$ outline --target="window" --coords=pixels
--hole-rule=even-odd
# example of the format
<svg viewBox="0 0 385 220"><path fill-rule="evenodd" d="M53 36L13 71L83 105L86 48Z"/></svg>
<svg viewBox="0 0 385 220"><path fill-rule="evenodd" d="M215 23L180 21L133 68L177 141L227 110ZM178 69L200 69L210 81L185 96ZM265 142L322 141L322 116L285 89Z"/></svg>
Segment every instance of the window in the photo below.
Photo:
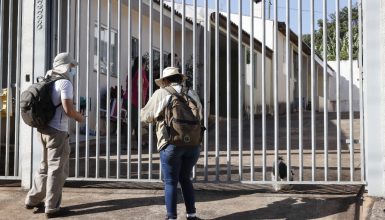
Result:
<svg viewBox="0 0 385 220"><path fill-rule="evenodd" d="M245 52L246 52L246 64L250 64L250 50L247 48Z"/></svg>
<svg viewBox="0 0 385 220"><path fill-rule="evenodd" d="M102 25L101 27L100 34L101 39L100 40L100 67L102 75L107 73L107 58L108 36L108 28ZM117 41L117 33L115 30L111 29L110 44L110 72L111 76L117 76L117 46L118 48ZM98 59L97 55L98 35L98 25L96 24L95 23L94 30L94 71L97 71L97 67Z"/></svg>
<svg viewBox="0 0 385 220"><path fill-rule="evenodd" d="M155 72L159 72L160 68L160 52L158 50L154 49L153 50L153 71Z"/></svg>

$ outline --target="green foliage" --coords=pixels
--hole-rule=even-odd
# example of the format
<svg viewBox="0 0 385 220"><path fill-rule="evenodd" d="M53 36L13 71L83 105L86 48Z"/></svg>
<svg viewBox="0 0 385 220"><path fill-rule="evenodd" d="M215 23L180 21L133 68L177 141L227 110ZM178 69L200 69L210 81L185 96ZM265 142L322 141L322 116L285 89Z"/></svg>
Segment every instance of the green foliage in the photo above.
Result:
<svg viewBox="0 0 385 220"><path fill-rule="evenodd" d="M340 10L339 15L339 28L340 32L338 37L340 45L340 60L349 60L349 36L350 38L348 27L348 9L349 8L345 7ZM329 15L329 20L328 18L326 22L327 32L327 60L333 61L336 60L336 14L334 13ZM352 9L352 59L357 59L358 55L359 45L358 20L358 8L357 3ZM314 32L314 43L315 53L321 57L323 57L323 20L319 19L317 22L319 29ZM311 44L311 38L310 34L308 34L303 36L304 42L310 46Z"/></svg>

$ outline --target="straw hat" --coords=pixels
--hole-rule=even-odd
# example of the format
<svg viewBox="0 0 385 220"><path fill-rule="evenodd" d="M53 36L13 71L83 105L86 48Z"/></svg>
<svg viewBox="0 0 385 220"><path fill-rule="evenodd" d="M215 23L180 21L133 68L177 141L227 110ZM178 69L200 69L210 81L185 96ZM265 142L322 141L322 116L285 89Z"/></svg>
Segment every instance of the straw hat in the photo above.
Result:
<svg viewBox="0 0 385 220"><path fill-rule="evenodd" d="M65 52L64 53L60 53L54 58L53 67L53 71L60 74L67 73L71 66L71 64L77 67L78 63L69 53Z"/></svg>
<svg viewBox="0 0 385 220"><path fill-rule="evenodd" d="M168 67L163 70L163 77L160 78L155 80L156 85L157 85L162 88L167 86L167 85L164 80L168 78L176 75L180 75L182 77L182 81L187 79L188 78L187 76L180 73L179 72L179 68L173 67Z"/></svg>

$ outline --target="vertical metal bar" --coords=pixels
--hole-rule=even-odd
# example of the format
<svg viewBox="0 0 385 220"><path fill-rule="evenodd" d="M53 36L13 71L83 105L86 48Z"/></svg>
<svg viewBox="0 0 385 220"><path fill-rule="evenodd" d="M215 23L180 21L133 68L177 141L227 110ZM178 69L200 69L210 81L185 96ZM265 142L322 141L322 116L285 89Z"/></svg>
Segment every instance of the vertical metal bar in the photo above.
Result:
<svg viewBox="0 0 385 220"><path fill-rule="evenodd" d="M62 0L58 0L57 9L57 41L57 53L59 53L61 52L62 34L62 16Z"/></svg>
<svg viewBox="0 0 385 220"><path fill-rule="evenodd" d="M242 29L242 0L239 0L238 5L239 15L240 21L239 19L238 36L238 89L238 132L239 162L239 181L243 181L243 88L242 90L243 84L242 71L243 61L242 57L243 55L242 48L242 44L243 40L242 35L243 30Z"/></svg>
<svg viewBox="0 0 385 220"><path fill-rule="evenodd" d="M186 6L185 8L186 0L183 0L182 3L182 22L182 42L181 42L182 50L181 61L182 67L181 67L183 75L184 74L186 74L185 65L185 23L186 15L185 17L186 11ZM193 173L195 173L195 167L194 165L194 169Z"/></svg>
<svg viewBox="0 0 385 220"><path fill-rule="evenodd" d="M338 182L340 181L341 177L341 123L340 102L340 36L340 30L339 7L339 0L336 0L336 61L337 65L336 70L337 75L336 78L336 97L337 107L336 105L337 111L337 161L337 178Z"/></svg>
<svg viewBox="0 0 385 220"><path fill-rule="evenodd" d="M181 59L182 68L181 66L182 74L186 74L185 71L185 12L185 0L183 0L182 3L182 34L182 49Z"/></svg>
<svg viewBox="0 0 385 220"><path fill-rule="evenodd" d="M16 95L15 120L15 145L14 150L15 148L14 157L14 176L19 176L19 142L20 128L19 124L20 118L20 88L21 66L21 43L22 33L21 29L22 21L22 1L18 1L18 11L17 32L17 44L16 77L16 92L15 97Z"/></svg>
<svg viewBox="0 0 385 220"><path fill-rule="evenodd" d="M164 64L163 53L164 49L163 38L164 28L163 30L164 20L164 13L163 15L164 5L163 0L160 0L160 28L160 37L159 35L160 41L160 76L161 78L163 74Z"/></svg>
<svg viewBox="0 0 385 220"><path fill-rule="evenodd" d="M137 123L138 129L138 158L138 179L141 179L141 173L142 153L142 130L140 116L140 109L142 105L142 77L142 25L142 0L139 0L139 19L138 48L138 77L138 106L138 116L137 114L138 121L138 125Z"/></svg>
<svg viewBox="0 0 385 220"><path fill-rule="evenodd" d="M86 71L86 114L85 112L86 118L86 135L85 164L85 178L89 178L89 132L90 128L89 124L90 100L89 88L90 82L90 64L91 66L90 57L90 44L91 16L91 0L87 0L87 39L86 37L87 43L86 42L87 46L86 64L87 62ZM92 24L93 26L94 28L94 24Z"/></svg>
<svg viewBox="0 0 385 220"><path fill-rule="evenodd" d="M324 106L324 181L327 181L328 177L328 85L328 73L327 68L328 70L327 59L327 7L327 1L323 0L323 72L324 80L323 78Z"/></svg>
<svg viewBox="0 0 385 220"><path fill-rule="evenodd" d="M196 19L197 15L197 0L194 0L193 4L194 9L193 14L193 88L196 92L197 88L197 85L196 80L197 82L196 75L196 65L197 67L196 61L197 63L196 56L196 29L197 23ZM192 171L193 179L196 179L196 166L194 166Z"/></svg>
<svg viewBox="0 0 385 220"><path fill-rule="evenodd" d="M349 97L349 135L350 157L350 181L354 181L354 147L353 126L353 121L354 117L353 108L353 64L352 60L353 56L352 41L352 34L353 36L352 29L352 0L348 0L348 24L349 46Z"/></svg>
<svg viewBox="0 0 385 220"><path fill-rule="evenodd" d="M207 52L208 40L209 40L208 35L209 28L210 28L208 20L208 1L205 1L204 9L205 13L204 17L204 74L204 106L204 125L207 130L204 133L204 180L208 182L208 118L209 114L208 109L208 84L207 80L209 76L208 59L208 50Z"/></svg>
<svg viewBox="0 0 385 220"><path fill-rule="evenodd" d="M193 8L194 6L193 24L193 89L196 90L197 88L196 77L196 68L197 64L196 55L196 36L197 18L197 0L194 0L193 4L194 4ZM195 172L194 173L195 175Z"/></svg>
<svg viewBox="0 0 385 220"><path fill-rule="evenodd" d="M302 0L298 0L298 70L299 100L299 152L299 181L303 181L303 103L302 99L303 95L302 74L302 43Z"/></svg>
<svg viewBox="0 0 385 220"><path fill-rule="evenodd" d="M1 0L0 3L0 62L2 65L3 61L3 45L4 25L5 27L4 20L4 0ZM0 92L2 95L3 91L2 83L3 75L3 68L0 68ZM2 117L0 117L0 134L2 131ZM0 158L1 156L1 148L2 148L0 144ZM1 142L1 138L0 136L0 140Z"/></svg>
<svg viewBox="0 0 385 220"><path fill-rule="evenodd" d="M171 58L170 56L171 62L171 66L174 66L175 64L175 46L175 17L174 19L175 11L175 0L171 0Z"/></svg>
<svg viewBox="0 0 385 220"><path fill-rule="evenodd" d="M121 10L122 4L122 0L118 0L118 35L117 44L115 44L115 45L117 49L117 67L115 70L117 74L117 144L116 148L117 152L117 159L116 178L119 179L121 171L120 172L121 152L121 124L122 120L121 115L122 106L121 99L122 96L121 91L121 19L122 15ZM130 52L128 50L127 54L129 58ZM128 67L129 69L129 64Z"/></svg>
<svg viewBox="0 0 385 220"><path fill-rule="evenodd" d="M108 33L107 40L107 56L106 75L107 79L106 104L106 121L107 129L106 127L107 132L106 137L106 178L109 178L110 168L110 129L110 113L111 105L110 98L111 100L110 93L110 74L111 68L110 70L111 57L110 59L111 53L111 0L108 0L107 13L107 35Z"/></svg>
<svg viewBox="0 0 385 220"><path fill-rule="evenodd" d="M265 10L262 10L262 64L261 68L262 76L262 107L262 181L266 181L266 88L265 84L266 82L266 14ZM262 8L265 9L265 1L262 1Z"/></svg>
<svg viewBox="0 0 385 220"><path fill-rule="evenodd" d="M96 173L95 178L99 178L99 169L100 165L99 161L100 153L100 48L101 28L101 0L98 0L97 24L98 31L97 54L97 80L96 87L97 85L96 110Z"/></svg>
<svg viewBox="0 0 385 220"><path fill-rule="evenodd" d="M315 70L315 63L314 32L314 0L311 0L311 10L310 8L311 14L311 22L310 26L311 32L311 137L312 159L312 181L315 181L316 158L315 152L316 148L316 138L315 119L316 115L315 114L315 104L316 100L315 93L316 89L315 80L316 75Z"/></svg>
<svg viewBox="0 0 385 220"><path fill-rule="evenodd" d="M286 137L287 169L287 174L288 176L287 181L290 181L289 174L290 176L291 164L291 159L290 155L291 147L291 109L290 88L291 68L290 61L291 63L290 38L290 1L286 0Z"/></svg>
<svg viewBox="0 0 385 220"><path fill-rule="evenodd" d="M7 100L6 121L6 155L5 162L6 160L5 171L5 176L9 176L9 168L10 140L10 126L12 106L12 75L12 62L13 50L12 52L13 46L12 48L13 39L12 34L13 36L13 7L14 1L10 1L9 4L9 12L8 45L8 65L7 72L8 70L7 83Z"/></svg>
<svg viewBox="0 0 385 220"><path fill-rule="evenodd" d="M71 0L67 0L67 13L66 30L66 52L69 52L70 54L70 29L71 19L70 21L71 15Z"/></svg>
<svg viewBox="0 0 385 220"><path fill-rule="evenodd" d="M250 138L250 181L254 181L254 141L255 143L254 134L255 136L254 127L255 127L254 122L254 83L255 78L254 63L254 1L250 1L250 16L251 20L250 25L250 81L251 79L250 86Z"/></svg>
<svg viewBox="0 0 385 220"><path fill-rule="evenodd" d="M274 0L274 53L274 77L273 82L274 86L274 175L277 176L278 172L278 160L279 140L279 120L278 116L279 112L278 105L278 5L277 7L278 1ZM276 177L274 181L278 181Z"/></svg>
<svg viewBox="0 0 385 220"><path fill-rule="evenodd" d="M127 97L127 117L128 121L127 126L127 179L131 179L131 160L132 138L132 119L131 121L132 113L131 109L132 97L132 76L131 63L132 41L132 4L131 0L128 0L128 41L127 52L128 50L127 60L129 67L128 66L127 81L127 91L126 89Z"/></svg>
<svg viewBox="0 0 385 220"><path fill-rule="evenodd" d="M153 21L153 1L150 1L150 7L149 20L150 24L149 29L149 83L149 96L151 96L153 92L153 65ZM152 179L152 156L153 136L153 124L149 124L149 168L148 166L149 172L148 179Z"/></svg>
<svg viewBox="0 0 385 220"><path fill-rule="evenodd" d="M77 35L76 40L76 50L77 62L80 63L80 35L81 27L80 29L81 22L81 18L80 14L81 10L81 5L80 0L77 0L77 22L76 26L77 30L76 31ZM79 175L79 131L80 131L79 127L80 123L76 121L76 147L75 152L76 156L75 163L75 177L77 178ZM76 109L79 113L80 109L80 79L79 74L76 75L76 100L77 106L76 104ZM77 73L81 72L79 64L77 67Z"/></svg>
<svg viewBox="0 0 385 220"><path fill-rule="evenodd" d="M363 56L362 39L362 4L361 0L360 0L358 4L359 30L358 32L359 36L359 56L358 60L359 64L359 70L360 90L360 145L361 165L361 181L365 181L366 180L365 175L365 150L364 145L365 147L364 132L364 110L363 81L362 60Z"/></svg>
<svg viewBox="0 0 385 220"><path fill-rule="evenodd" d="M52 41L51 39L52 46L50 51L52 55L52 57L56 55L57 53L57 33L57 20L56 22L58 15L57 17L58 13L57 11L58 5L58 1L52 1L52 6L51 4L52 12L52 18L53 16L51 27L52 37Z"/></svg>
<svg viewBox="0 0 385 220"><path fill-rule="evenodd" d="M164 5L163 0L160 0L160 77L162 77L163 73L164 64L163 55L163 20L163 13ZM162 177L162 171L161 166L161 162L159 159L159 178L161 181Z"/></svg>
<svg viewBox="0 0 385 220"><path fill-rule="evenodd" d="M215 25L215 153L216 175L216 181L219 181L219 171L220 173L219 164L219 0L216 0Z"/></svg>
<svg viewBox="0 0 385 220"><path fill-rule="evenodd" d="M227 95L227 147L227 181L231 181L231 34L231 29L230 31L231 25L231 5L230 0L228 0L227 3L227 26L226 30L227 38L226 36L227 44L226 48L227 50Z"/></svg>

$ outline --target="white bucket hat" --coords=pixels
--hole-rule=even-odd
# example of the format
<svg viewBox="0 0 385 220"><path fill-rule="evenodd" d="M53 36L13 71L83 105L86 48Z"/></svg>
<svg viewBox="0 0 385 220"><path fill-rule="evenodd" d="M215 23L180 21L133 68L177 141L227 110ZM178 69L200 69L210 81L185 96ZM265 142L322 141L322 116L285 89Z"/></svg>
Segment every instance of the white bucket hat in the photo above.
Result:
<svg viewBox="0 0 385 220"><path fill-rule="evenodd" d="M72 63L72 65L77 66L78 64L78 62L67 52L63 52L65 53L60 53L54 58L53 67L53 71L60 74L67 73Z"/></svg>
<svg viewBox="0 0 385 220"><path fill-rule="evenodd" d="M182 77L182 81L187 79L188 77L186 75L179 73L179 68L175 67L168 67L163 70L163 77L160 78L155 80L156 85L157 85L162 88L166 87L167 85L164 81L164 79L168 79L166 78L170 77L177 75L180 75Z"/></svg>

